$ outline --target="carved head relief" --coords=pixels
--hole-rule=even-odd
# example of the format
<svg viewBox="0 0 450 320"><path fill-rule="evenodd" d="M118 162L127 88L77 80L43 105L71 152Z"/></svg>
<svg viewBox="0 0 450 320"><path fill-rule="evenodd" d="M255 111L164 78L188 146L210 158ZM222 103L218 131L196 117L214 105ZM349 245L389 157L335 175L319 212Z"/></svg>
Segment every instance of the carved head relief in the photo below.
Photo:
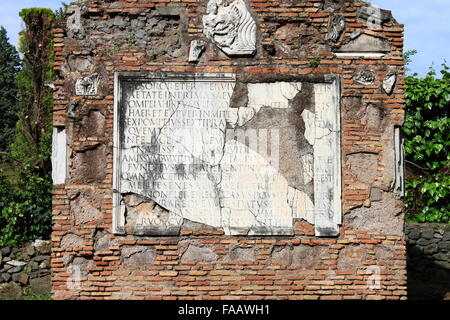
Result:
<svg viewBox="0 0 450 320"><path fill-rule="evenodd" d="M207 7L207 14L203 17L204 33L211 40L222 50L228 55L253 55L256 50L256 24L254 20L251 16L243 0L228 1L220 0L209 0Z"/></svg>

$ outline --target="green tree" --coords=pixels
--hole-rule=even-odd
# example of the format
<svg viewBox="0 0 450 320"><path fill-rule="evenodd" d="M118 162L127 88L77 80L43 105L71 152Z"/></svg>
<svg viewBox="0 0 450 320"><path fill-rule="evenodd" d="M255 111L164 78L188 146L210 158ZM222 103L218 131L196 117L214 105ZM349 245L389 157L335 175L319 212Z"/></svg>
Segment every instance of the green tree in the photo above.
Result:
<svg viewBox="0 0 450 320"><path fill-rule="evenodd" d="M0 116L0 152L4 152L15 137L15 129L17 120L17 88L15 82L16 76L20 67L20 61L18 53L14 46L9 43L6 31L1 25L0 28Z"/></svg>
<svg viewBox="0 0 450 320"><path fill-rule="evenodd" d="M15 174L7 180L3 179L3 183L7 185L7 190L0 190L1 215L0 220L0 244L17 244L35 238L48 238L51 230L51 157L52 119L52 111L53 105L52 92L48 85L53 82L55 77L53 69L54 59L52 29L55 18L54 14L50 9L32 8L21 10L20 15L25 25L25 30L20 33L20 50L23 54L23 67L17 76L18 98L18 111L17 136L11 147L10 157L14 162Z"/></svg>
<svg viewBox="0 0 450 320"><path fill-rule="evenodd" d="M52 115L53 100L51 89L47 86L54 81L54 73L53 69L54 59L52 35L52 28L55 15L50 9L33 8L21 10L20 15L24 22L26 27L20 34L20 51L24 54L23 67L16 78L19 92L19 110L18 133L16 141L12 146L12 156L16 159L33 167L42 175L51 171L51 164L50 157L51 153Z"/></svg>
<svg viewBox="0 0 450 320"><path fill-rule="evenodd" d="M436 73L432 68L425 78L420 78L416 75L405 77L405 94L407 110L403 129L405 136L405 148L408 171L406 187L406 197L405 202L407 210L407 219L419 222L450 222L450 120L449 116L450 106L450 75L449 68L444 64L440 73L442 77L438 78Z"/></svg>

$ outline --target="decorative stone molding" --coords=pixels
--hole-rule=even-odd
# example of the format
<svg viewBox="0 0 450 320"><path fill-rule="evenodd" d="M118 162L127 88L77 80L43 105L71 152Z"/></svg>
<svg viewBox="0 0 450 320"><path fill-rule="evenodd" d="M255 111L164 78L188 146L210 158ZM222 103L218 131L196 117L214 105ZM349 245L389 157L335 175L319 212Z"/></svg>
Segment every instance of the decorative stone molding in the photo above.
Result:
<svg viewBox="0 0 450 320"><path fill-rule="evenodd" d="M376 78L376 76L374 72L370 70L363 70L359 71L355 78L355 81L361 84L365 85L369 85L374 83Z"/></svg>
<svg viewBox="0 0 450 320"><path fill-rule="evenodd" d="M403 136L400 127L396 127L394 130L395 165L394 192L402 197L405 195L405 156Z"/></svg>
<svg viewBox="0 0 450 320"><path fill-rule="evenodd" d="M223 51L228 55L232 56L253 55L256 50L256 24L249 12L243 0L236 0L232 2L221 0L209 0L207 7L207 14L203 17L204 33L211 40Z"/></svg>
<svg viewBox="0 0 450 320"><path fill-rule="evenodd" d="M349 40L344 42L344 44L334 53L338 56L348 56L375 57L379 57L383 56L390 51L390 45L388 39L382 37L364 33L360 30L357 30L349 36Z"/></svg>
<svg viewBox="0 0 450 320"><path fill-rule="evenodd" d="M189 62L198 62L200 58L201 55L205 49L205 42L201 40L192 40L191 43L189 57Z"/></svg>
<svg viewBox="0 0 450 320"><path fill-rule="evenodd" d="M97 95L100 76L97 74L93 74L93 75L80 78L76 81L76 85L75 87L76 91L76 95L83 96L88 96Z"/></svg>
<svg viewBox="0 0 450 320"><path fill-rule="evenodd" d="M388 72L383 80L383 84L382 86L384 90L388 95L392 94L397 79L396 70L392 69L388 71Z"/></svg>

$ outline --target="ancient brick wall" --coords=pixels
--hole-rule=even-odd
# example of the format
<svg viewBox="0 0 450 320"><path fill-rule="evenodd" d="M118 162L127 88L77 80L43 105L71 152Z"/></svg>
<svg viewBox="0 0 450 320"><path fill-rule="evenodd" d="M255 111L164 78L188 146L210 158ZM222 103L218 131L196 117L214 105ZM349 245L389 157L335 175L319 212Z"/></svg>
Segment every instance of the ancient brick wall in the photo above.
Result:
<svg viewBox="0 0 450 320"><path fill-rule="evenodd" d="M53 298L59 299L406 299L406 253L401 199L394 189L400 184L396 178L396 128L402 125L404 116L403 83L403 25L397 23L387 10L373 12L368 4L360 1L300 0L253 0L245 2L257 26L256 53L250 57L229 57L203 35L202 16L206 14L207 0L152 0L98 1L77 1L69 7L67 21L54 30L57 80L55 84L54 135L63 134L63 143L67 148L60 159L68 162L58 170L67 170L53 190L52 277ZM248 79L298 80L315 83L332 76L338 78L341 86L342 221L338 237L316 237L313 225L300 219L295 222L295 234L291 236L225 236L223 230L185 221L178 236L146 236L113 234L114 78L116 72L234 73L242 84ZM99 87L87 96L76 92L77 80L95 75ZM191 40L205 40L204 51L196 62L188 62ZM388 85L393 76L396 80L392 89Z"/></svg>

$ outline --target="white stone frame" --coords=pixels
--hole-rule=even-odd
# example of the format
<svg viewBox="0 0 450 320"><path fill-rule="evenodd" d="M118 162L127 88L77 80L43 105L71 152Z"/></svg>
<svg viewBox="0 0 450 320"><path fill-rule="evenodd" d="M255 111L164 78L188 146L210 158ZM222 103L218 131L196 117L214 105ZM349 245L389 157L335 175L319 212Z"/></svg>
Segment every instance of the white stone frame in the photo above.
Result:
<svg viewBox="0 0 450 320"><path fill-rule="evenodd" d="M330 133L323 137L316 137L316 142L314 145L314 203L315 210L314 215L315 235L319 237L333 237L339 235L339 227L342 223L341 178L341 116L340 103L341 91L339 77L330 83L325 83L325 90L331 93L326 99L319 99L320 93L315 89L315 120L321 122L331 124ZM328 201L318 202L317 197L321 193ZM324 175L331 178L329 182L327 178L320 182L318 177ZM319 156L328 159L327 163L321 163ZM318 111L320 111L321 116L318 116Z"/></svg>
<svg viewBox="0 0 450 320"><path fill-rule="evenodd" d="M65 184L67 175L67 158L68 160L67 151L67 133L65 127L59 127L55 126L53 129L52 140L52 155L51 159L52 165L52 175L53 185L61 185Z"/></svg>

